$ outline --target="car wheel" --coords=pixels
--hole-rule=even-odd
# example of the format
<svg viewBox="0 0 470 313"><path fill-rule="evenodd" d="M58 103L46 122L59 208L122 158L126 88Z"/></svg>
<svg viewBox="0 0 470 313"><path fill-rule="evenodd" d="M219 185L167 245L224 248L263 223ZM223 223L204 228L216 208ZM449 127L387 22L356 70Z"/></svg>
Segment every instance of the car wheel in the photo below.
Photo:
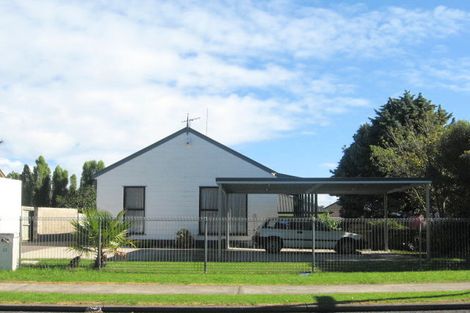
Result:
<svg viewBox="0 0 470 313"><path fill-rule="evenodd" d="M269 238L266 243L265 246L265 250L269 253L279 253L281 250L283 246L282 241L280 238Z"/></svg>
<svg viewBox="0 0 470 313"><path fill-rule="evenodd" d="M341 239L337 244L335 248L335 251L340 254L352 254L356 252L357 246L356 242L354 240L348 239Z"/></svg>

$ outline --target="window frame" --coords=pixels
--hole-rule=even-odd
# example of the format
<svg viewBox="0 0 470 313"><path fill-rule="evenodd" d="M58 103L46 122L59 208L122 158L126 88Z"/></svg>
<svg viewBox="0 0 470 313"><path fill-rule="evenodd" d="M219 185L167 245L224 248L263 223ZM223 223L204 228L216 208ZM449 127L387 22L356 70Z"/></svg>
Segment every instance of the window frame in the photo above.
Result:
<svg viewBox="0 0 470 313"><path fill-rule="evenodd" d="M143 219L142 232L133 232L129 231L128 234L131 235L141 235L145 234L145 226L146 206L146 186L136 185L130 185L128 186L123 186L123 201L124 219L125 219L127 211L143 211L143 215L142 217ZM142 209L138 208L126 208L126 190L131 188L141 188L143 191L143 207Z"/></svg>
<svg viewBox="0 0 470 313"><path fill-rule="evenodd" d="M199 195L198 193L199 201L199 235L204 235L204 230L201 226L202 219L201 212L217 212L220 210L216 209L202 209L202 200L201 193L203 189L214 189L218 190L220 188L217 186L199 186ZM245 214L246 212L245 221L245 230L247 230L243 233L231 233L228 235L233 236L247 236L248 234L248 194L244 193L245 197L246 209ZM214 233L208 232L208 235L217 235L217 232ZM224 234L225 230L221 233Z"/></svg>

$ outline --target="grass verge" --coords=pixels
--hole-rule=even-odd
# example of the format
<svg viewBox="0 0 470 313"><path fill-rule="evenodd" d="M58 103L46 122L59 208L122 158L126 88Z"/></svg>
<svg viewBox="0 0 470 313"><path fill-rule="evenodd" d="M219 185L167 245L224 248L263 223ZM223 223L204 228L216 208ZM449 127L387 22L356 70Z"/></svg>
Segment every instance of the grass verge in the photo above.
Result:
<svg viewBox="0 0 470 313"><path fill-rule="evenodd" d="M351 294L309 295L135 295L79 294L46 293L0 292L0 304L48 304L71 305L139 305L143 306L150 305L168 305L191 306L202 305L207 306L211 305L228 306L279 305L314 304L330 307L339 304L411 303L434 303L457 302L465 302L470 300L470 291L451 291L447 292L423 292L401 293L373 293Z"/></svg>
<svg viewBox="0 0 470 313"><path fill-rule="evenodd" d="M206 274L200 273L169 273L161 272L156 269L152 272L141 273L123 269L119 271L105 270L99 271L87 268L74 269L52 268L22 268L15 271L0 271L0 281L7 282L7 281L54 282L94 283L104 283L108 282L119 283L156 283L160 284L211 285L312 285L357 284L409 283L428 283L451 282L461 282L470 281L470 270L440 271L400 272L321 272L308 275L301 275L297 273L263 274L244 273L242 268L238 273L210 273Z"/></svg>

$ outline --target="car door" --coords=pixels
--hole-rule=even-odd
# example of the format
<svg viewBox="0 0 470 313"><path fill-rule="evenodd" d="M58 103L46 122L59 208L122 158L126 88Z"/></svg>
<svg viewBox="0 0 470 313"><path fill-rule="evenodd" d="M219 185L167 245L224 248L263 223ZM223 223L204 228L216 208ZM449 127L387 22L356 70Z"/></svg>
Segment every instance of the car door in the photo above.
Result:
<svg viewBox="0 0 470 313"><path fill-rule="evenodd" d="M283 219L285 220L280 220L276 226L278 232L283 240L283 248L302 248L303 240L303 231L299 223L298 219Z"/></svg>
<svg viewBox="0 0 470 313"><path fill-rule="evenodd" d="M307 249L312 249L312 241L313 243L312 232L312 220L309 218L302 220L302 239L303 237L302 244L302 248Z"/></svg>
<svg viewBox="0 0 470 313"><path fill-rule="evenodd" d="M321 249L334 249L337 243L343 236L344 232L340 230L334 230L329 227L321 221L315 221L316 248Z"/></svg>

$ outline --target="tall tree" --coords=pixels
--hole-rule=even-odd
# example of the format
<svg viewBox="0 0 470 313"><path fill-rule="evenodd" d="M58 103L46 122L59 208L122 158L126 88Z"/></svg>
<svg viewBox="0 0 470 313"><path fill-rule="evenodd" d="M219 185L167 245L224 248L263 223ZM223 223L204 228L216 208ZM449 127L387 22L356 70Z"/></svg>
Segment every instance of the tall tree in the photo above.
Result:
<svg viewBox="0 0 470 313"><path fill-rule="evenodd" d="M52 182L52 196L51 203L53 207L57 207L60 203L59 199L60 199L66 196L68 191L67 189L68 183L68 174L67 170L62 169L59 165L57 165L53 173Z"/></svg>
<svg viewBox="0 0 470 313"><path fill-rule="evenodd" d="M470 201L470 121L459 121L448 126L445 132L437 146L437 157L433 169L436 174L435 185L443 191L439 194L442 196L442 204L439 208L441 215L446 215L462 217L470 217L470 209L469 205Z"/></svg>
<svg viewBox="0 0 470 313"><path fill-rule="evenodd" d="M69 193L73 194L77 192L77 178L75 174L74 174L70 176L70 180Z"/></svg>
<svg viewBox="0 0 470 313"><path fill-rule="evenodd" d="M376 116L370 119L370 123L361 126L354 137L354 142L347 148L343 150L343 156L338 166L333 172L335 177L410 177L427 176L430 167L436 155L436 144L439 140L451 115L441 108L425 98L420 93L417 97L406 91L400 98L390 98L386 104L376 111ZM343 196L339 199L343 207L345 216L355 216L381 214L382 202L380 198L374 197ZM405 212L410 212L420 207L424 209L424 202L418 189L411 192L390 198L391 206Z"/></svg>
<svg viewBox="0 0 470 313"><path fill-rule="evenodd" d="M36 165L33 170L34 192L34 206L50 206L51 202L51 186L50 169L46 161L43 156L39 156L37 160L35 161Z"/></svg>
<svg viewBox="0 0 470 313"><path fill-rule="evenodd" d="M77 191L76 175L71 175L71 181L69 189L69 193L64 202L64 206L68 207L72 207L82 209L96 209L96 188L93 182L93 178L96 173L104 168L105 166L103 161L98 161L92 160L90 161L86 161L83 165L83 169L81 178L80 183L80 187Z"/></svg>
<svg viewBox="0 0 470 313"><path fill-rule="evenodd" d="M101 170L104 169L105 166L103 161L89 160L91 161L86 161L83 165L81 178L80 183L80 189L83 189L90 186L93 186L93 182L94 180L93 178L96 173Z"/></svg>
<svg viewBox="0 0 470 313"><path fill-rule="evenodd" d="M21 175L22 185L22 204L26 206L31 206L33 205L34 183L33 174L32 174L29 166L25 164Z"/></svg>

